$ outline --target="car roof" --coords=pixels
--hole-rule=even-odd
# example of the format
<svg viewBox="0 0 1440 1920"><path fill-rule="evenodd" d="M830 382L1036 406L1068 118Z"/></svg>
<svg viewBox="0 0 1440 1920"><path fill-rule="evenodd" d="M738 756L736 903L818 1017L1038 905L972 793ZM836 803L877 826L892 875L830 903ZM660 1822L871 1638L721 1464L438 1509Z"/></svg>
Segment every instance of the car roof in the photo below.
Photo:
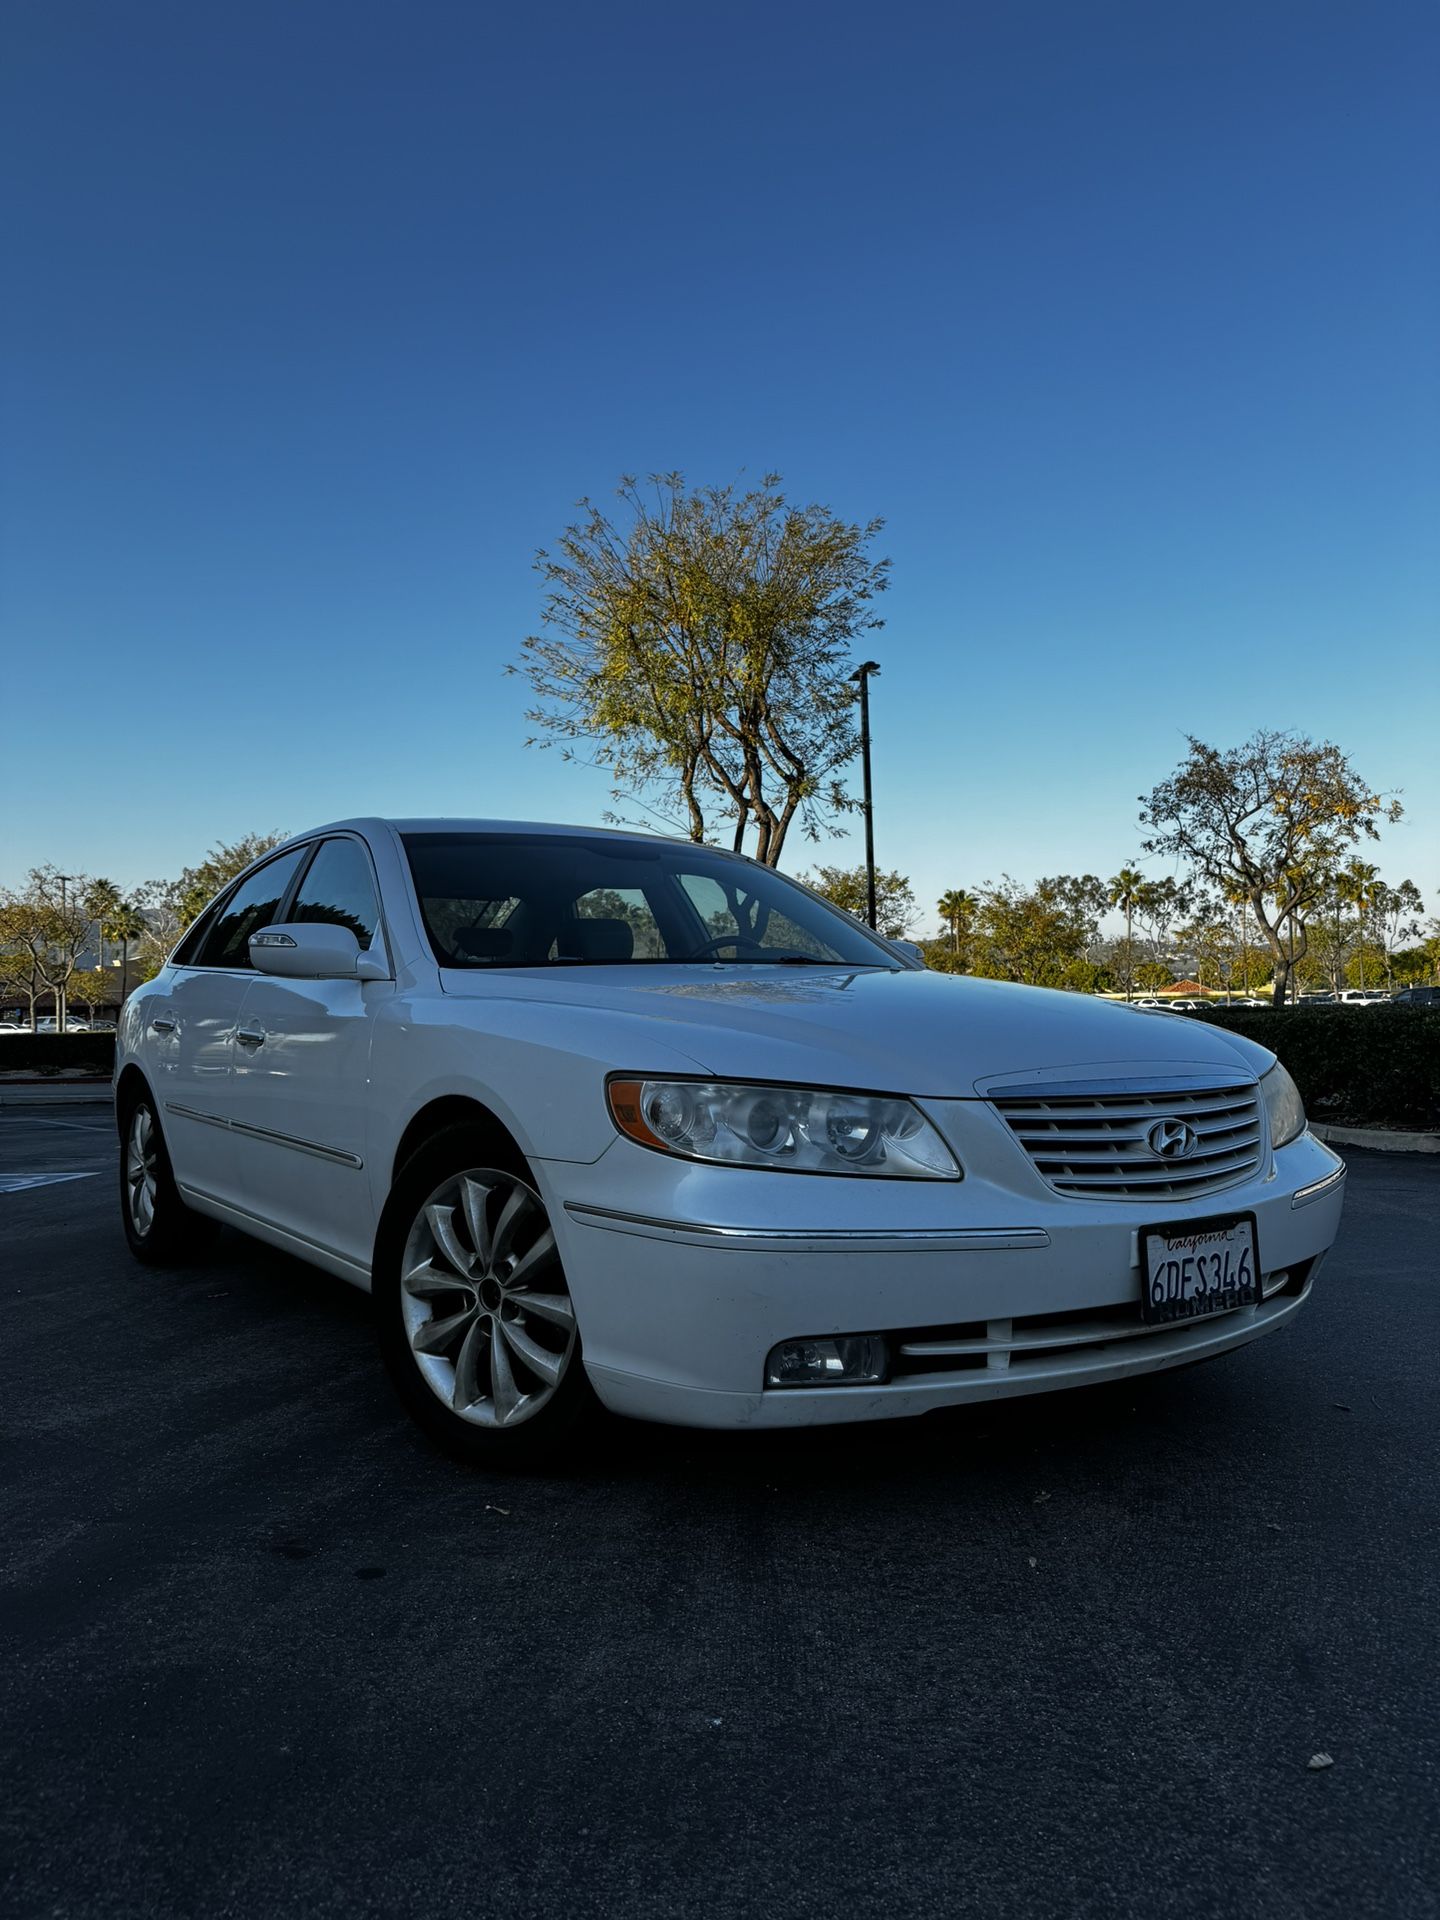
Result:
<svg viewBox="0 0 1440 1920"><path fill-rule="evenodd" d="M330 832L371 830L381 826L403 834L438 833L517 834L543 836L582 836L688 845L693 844L683 836L651 833L636 829L607 827L588 824L471 817L389 817L367 816L339 820L308 828L289 837L293 839L308 839ZM727 849L713 848L718 853Z"/></svg>

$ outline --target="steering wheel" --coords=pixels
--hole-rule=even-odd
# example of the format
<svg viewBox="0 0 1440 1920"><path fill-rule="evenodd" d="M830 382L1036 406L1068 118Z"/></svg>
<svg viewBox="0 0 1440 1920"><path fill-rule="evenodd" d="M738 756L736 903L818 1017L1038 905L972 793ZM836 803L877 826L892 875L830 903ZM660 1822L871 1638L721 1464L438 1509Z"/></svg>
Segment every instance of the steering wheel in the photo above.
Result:
<svg viewBox="0 0 1440 1920"><path fill-rule="evenodd" d="M713 937L692 951L686 958L691 961L704 959L723 947L732 946L738 949L745 948L758 953L767 951L761 943L738 934Z"/></svg>

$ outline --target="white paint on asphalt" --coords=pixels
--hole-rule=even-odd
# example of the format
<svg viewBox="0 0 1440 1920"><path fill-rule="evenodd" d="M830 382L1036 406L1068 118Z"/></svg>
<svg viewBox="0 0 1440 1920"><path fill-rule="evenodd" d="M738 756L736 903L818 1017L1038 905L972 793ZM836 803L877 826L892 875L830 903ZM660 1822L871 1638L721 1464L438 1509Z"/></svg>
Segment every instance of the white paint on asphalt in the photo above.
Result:
<svg viewBox="0 0 1440 1920"><path fill-rule="evenodd" d="M0 1193L10 1193L95 1176L95 1170L70 1172L8 1175L0 1175Z"/></svg>

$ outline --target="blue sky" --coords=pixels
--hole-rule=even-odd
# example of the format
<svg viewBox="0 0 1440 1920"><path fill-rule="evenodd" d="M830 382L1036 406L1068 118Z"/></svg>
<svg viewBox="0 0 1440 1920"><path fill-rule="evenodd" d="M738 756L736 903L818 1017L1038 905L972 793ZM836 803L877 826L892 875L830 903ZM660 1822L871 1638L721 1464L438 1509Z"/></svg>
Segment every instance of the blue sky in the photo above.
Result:
<svg viewBox="0 0 1440 1920"><path fill-rule="evenodd" d="M623 473L681 468L696 483L779 469L790 491L860 520L880 513L894 570L875 695L877 857L910 873L921 899L992 876L1116 868L1138 848L1135 800L1180 759L1185 731L1233 744L1261 724L1331 736L1410 809L1380 857L1440 909L1440 764L1435 666L1440 579L1440 213L1435 125L1440 17L1430 4L1005 5L525 6L312 0L230 8L72 3L7 9L1 50L0 603L6 781L0 882L42 859L135 883L194 862L214 840L368 810L599 819L606 782L524 748L526 688L502 671L539 617L532 553ZM786 865L861 857L858 836L818 853L792 841Z"/></svg>

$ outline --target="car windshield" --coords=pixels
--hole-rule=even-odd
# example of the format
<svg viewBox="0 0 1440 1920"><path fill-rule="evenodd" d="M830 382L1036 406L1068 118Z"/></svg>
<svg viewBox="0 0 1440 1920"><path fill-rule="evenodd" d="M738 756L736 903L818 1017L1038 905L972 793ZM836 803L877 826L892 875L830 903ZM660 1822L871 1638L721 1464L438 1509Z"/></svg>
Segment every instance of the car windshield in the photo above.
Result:
<svg viewBox="0 0 1440 1920"><path fill-rule="evenodd" d="M735 855L686 844L579 835L437 831L402 834L428 938L441 966L463 968L646 964L838 965L902 970L904 964L859 922L771 870Z"/></svg>

